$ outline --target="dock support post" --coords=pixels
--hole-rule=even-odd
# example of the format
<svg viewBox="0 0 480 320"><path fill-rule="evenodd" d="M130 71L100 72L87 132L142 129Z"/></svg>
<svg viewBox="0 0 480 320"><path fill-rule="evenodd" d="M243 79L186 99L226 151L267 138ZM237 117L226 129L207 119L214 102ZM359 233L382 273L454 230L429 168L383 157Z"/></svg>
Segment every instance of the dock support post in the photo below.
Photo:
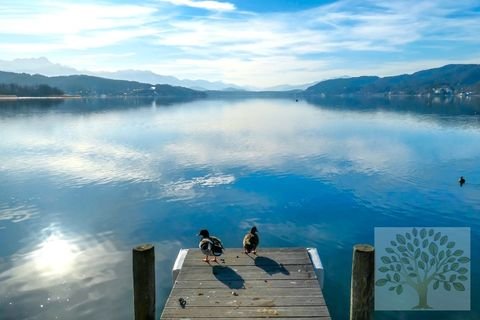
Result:
<svg viewBox="0 0 480 320"><path fill-rule="evenodd" d="M132 249L133 257L133 275L134 297L134 306L135 320L155 320L155 261L154 246L150 244L143 244Z"/></svg>
<svg viewBox="0 0 480 320"><path fill-rule="evenodd" d="M356 244L353 249L352 275L351 280L350 315L350 320L367 320L372 318L373 314L373 308L374 298L373 294L374 286L374 246L363 244Z"/></svg>

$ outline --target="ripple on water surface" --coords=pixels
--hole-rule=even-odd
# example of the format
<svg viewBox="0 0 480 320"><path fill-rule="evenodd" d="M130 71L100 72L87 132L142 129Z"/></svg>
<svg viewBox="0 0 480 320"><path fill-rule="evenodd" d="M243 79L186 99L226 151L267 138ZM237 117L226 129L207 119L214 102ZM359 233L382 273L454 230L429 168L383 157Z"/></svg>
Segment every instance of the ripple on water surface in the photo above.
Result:
<svg viewBox="0 0 480 320"><path fill-rule="evenodd" d="M373 242L373 228L377 226L470 226L473 239L479 239L480 186L480 123L476 116L466 117L461 109L421 107L406 100L389 104L330 105L325 101L308 103L277 99L216 101L204 100L167 106L160 103L107 100L67 102L48 106L24 106L15 114L15 108L0 108L0 260L0 317L7 319L43 319L68 318L81 319L132 318L130 249L139 243L152 242L156 245L158 302L160 311L170 288L170 268L180 247L196 247L198 230L207 227L229 247L240 247L242 235L254 224L260 229L263 246L318 246L326 270L325 295L333 316L340 319L347 318L351 249L355 242ZM479 315L479 296L473 291L472 316ZM457 183L459 175L467 176L467 183L461 189ZM397 319L405 316L380 314L380 318ZM472 287L480 287L477 276L472 278ZM479 251L474 240L471 252ZM480 263L473 255L472 266ZM436 318L438 314L428 313L427 317Z"/></svg>

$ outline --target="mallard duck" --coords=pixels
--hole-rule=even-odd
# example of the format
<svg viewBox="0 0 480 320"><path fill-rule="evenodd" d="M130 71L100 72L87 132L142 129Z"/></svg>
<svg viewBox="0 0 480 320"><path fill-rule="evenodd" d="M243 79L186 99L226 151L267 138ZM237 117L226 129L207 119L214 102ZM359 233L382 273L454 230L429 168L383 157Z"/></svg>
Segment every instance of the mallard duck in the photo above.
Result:
<svg viewBox="0 0 480 320"><path fill-rule="evenodd" d="M253 252L251 253L256 254L256 249L259 244L259 237L257 233L258 231L256 227L255 226L251 228L250 232L249 232L244 236L243 243L244 252L248 254L248 253Z"/></svg>
<svg viewBox="0 0 480 320"><path fill-rule="evenodd" d="M209 261L216 262L217 262L217 257L222 255L224 248L222 243L220 239L214 236L210 236L209 231L204 229L199 232L199 236L203 236L199 243L199 247L202 253L207 256L202 260L208 263L209 259L208 260L209 256L213 256L214 258Z"/></svg>

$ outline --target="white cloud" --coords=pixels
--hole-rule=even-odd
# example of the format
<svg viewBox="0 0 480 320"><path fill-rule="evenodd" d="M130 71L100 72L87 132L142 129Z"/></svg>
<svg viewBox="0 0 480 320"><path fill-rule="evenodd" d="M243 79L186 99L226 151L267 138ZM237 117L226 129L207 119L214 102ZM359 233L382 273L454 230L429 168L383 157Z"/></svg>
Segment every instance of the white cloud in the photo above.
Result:
<svg viewBox="0 0 480 320"><path fill-rule="evenodd" d="M19 52L25 52L46 53L65 50L83 50L107 47L130 40L137 39L141 37L149 37L157 32L151 28L139 28L137 29L126 29L90 31L77 34L66 34L61 37L58 37L55 42L41 42L9 43L0 43L0 50L16 53ZM116 54L113 53L108 55L112 56ZM78 68L78 66L73 67Z"/></svg>
<svg viewBox="0 0 480 320"><path fill-rule="evenodd" d="M174 5L181 6L186 6L190 7L203 9L217 11L232 11L236 9L235 5L231 3L227 2L213 1L208 1L188 0L161 0L159 1L167 2Z"/></svg>
<svg viewBox="0 0 480 320"><path fill-rule="evenodd" d="M462 48L466 45L474 46L480 42L479 13L475 11L476 1L470 0L455 3L424 1L363 1L343 0L302 11L254 13L237 10L233 3L220 1L158 0L140 5L107 3L100 4L48 1L32 7L11 4L0 13L0 55L16 58L30 52L55 55L61 61L76 61L94 70L143 69L151 66L154 72L185 78L219 80L266 87L284 83L308 83L337 76L364 74L390 74L397 69L399 73L415 71L430 66L436 67L447 61L464 61L473 52ZM82 62L80 55L113 53L119 51L133 51L137 59L118 56L109 60ZM184 13L185 7L202 8L206 10ZM435 66L427 61L439 61ZM415 63L419 69L410 69ZM435 51L435 58L430 57Z"/></svg>
<svg viewBox="0 0 480 320"><path fill-rule="evenodd" d="M83 50L93 48L107 47L125 41L142 37L151 36L157 32L151 28L138 28L136 29L131 29L123 30L119 29L115 30L97 31L80 35L66 35L61 46L65 49L76 49Z"/></svg>
<svg viewBox="0 0 480 320"><path fill-rule="evenodd" d="M347 0L299 12L252 15L241 14L222 18L207 16L168 21L169 27L157 34L157 44L182 50L174 60L174 64L158 63L155 71L160 72L171 69L174 74L185 77L192 77L192 73L214 75L214 79L225 80L245 85L251 83L254 78L256 85L269 86L281 83L307 83L334 76L357 74L356 70L366 71L370 74L389 70L381 64L400 58L406 47L439 35L455 38L466 37L465 41L479 41L472 34L471 27L480 33L480 27L476 15L463 17L459 19L451 19L450 15L471 9L472 3L464 3L454 6L440 3L420 2L414 5L410 2L398 4L387 1L366 1L361 12L355 2ZM341 66L348 70L339 73L329 71ZM371 59L369 53L381 54L381 59ZM342 61L338 55L350 55ZM436 61L446 61L449 57Z"/></svg>
<svg viewBox="0 0 480 320"><path fill-rule="evenodd" d="M254 57L247 59L233 57L229 58L207 59L180 59L170 62L142 65L141 68L153 70L158 73L169 74L175 74L181 78L197 78L199 73L207 76L211 79L222 79L223 81L240 84L247 86L253 84L265 87L287 82L295 84L299 84L318 80L319 74L333 61L325 60L306 60L290 56L272 56L270 57Z"/></svg>
<svg viewBox="0 0 480 320"><path fill-rule="evenodd" d="M26 58L30 57L30 54L33 53L39 54L48 53L58 50L64 49L64 46L58 43L40 43L28 42L26 43L0 43L0 51L4 53L2 54L9 53L15 58L22 57ZM27 57L24 53L28 53Z"/></svg>
<svg viewBox="0 0 480 320"><path fill-rule="evenodd" d="M15 37L15 40L1 41L0 50L10 54L15 57L22 56L27 52L43 53L68 51L69 50L82 50L112 46L125 41L153 35L157 31L147 26L148 24L158 20L154 15L156 8L136 5L98 4L46 1L41 1L37 6L11 5L10 10L0 11L0 37Z"/></svg>
<svg viewBox="0 0 480 320"><path fill-rule="evenodd" d="M153 13L157 10L154 8L135 5L124 5L112 4L108 5L92 4L77 4L69 2L64 3L60 2L45 2L32 8L21 6L13 13L8 11L4 13L0 13L0 34L21 35L54 35L77 34L85 31L98 30L110 30L120 28L133 27L153 21Z"/></svg>
<svg viewBox="0 0 480 320"><path fill-rule="evenodd" d="M219 19L206 16L190 20L172 21L167 32L160 33L158 43L179 47L207 48L209 53L216 52L232 54L247 54L251 56L278 54L301 55L345 50L358 51L394 51L406 44L414 42L440 28L452 33L463 33L475 23L477 17L471 17L458 20L450 19L446 17L456 11L452 8L434 7L430 4L421 3L409 9L408 5L400 6L388 2L376 4L377 9L367 13L355 11L355 7L351 1L341 1L334 4L300 12L266 14L262 15L244 15L223 19ZM425 16L425 10L429 10L430 16ZM374 2L370 1L370 6L375 7ZM477 23L476 31L480 28Z"/></svg>

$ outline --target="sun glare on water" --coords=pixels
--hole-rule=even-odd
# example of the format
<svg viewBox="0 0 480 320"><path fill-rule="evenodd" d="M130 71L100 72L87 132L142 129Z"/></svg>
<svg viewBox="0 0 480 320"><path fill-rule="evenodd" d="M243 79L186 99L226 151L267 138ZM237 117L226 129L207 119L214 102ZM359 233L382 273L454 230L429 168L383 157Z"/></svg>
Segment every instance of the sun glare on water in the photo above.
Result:
<svg viewBox="0 0 480 320"><path fill-rule="evenodd" d="M36 268L43 274L47 275L51 274L60 275L65 274L73 270L78 250L75 245L64 239L59 235L51 235L40 244L38 249L33 254L33 258Z"/></svg>

